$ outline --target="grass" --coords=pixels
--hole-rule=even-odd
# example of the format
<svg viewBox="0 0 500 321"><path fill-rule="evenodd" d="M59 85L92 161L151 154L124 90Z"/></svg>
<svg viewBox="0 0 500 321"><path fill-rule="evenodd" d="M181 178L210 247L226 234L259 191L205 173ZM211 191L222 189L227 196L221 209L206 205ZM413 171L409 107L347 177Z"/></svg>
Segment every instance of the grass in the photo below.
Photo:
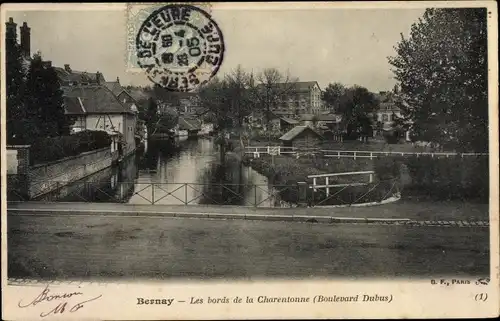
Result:
<svg viewBox="0 0 500 321"><path fill-rule="evenodd" d="M358 151L372 151L395 152L430 152L432 151L429 147L417 146L410 143L388 144L384 141L375 141L373 140L366 143L359 141L348 141L340 142L328 141L324 141L321 145L321 149L335 150Z"/></svg>
<svg viewBox="0 0 500 321"><path fill-rule="evenodd" d="M281 184L290 181L298 182L303 181L309 182L308 175L357 171L373 170L373 161L368 159L359 159L355 160L350 158L343 158L339 159L308 156L297 158L290 156L274 156L274 161L272 156L262 154L260 158L256 159L249 155L244 156L244 164L250 164L255 170L268 177L272 177L277 183ZM351 181L353 177L339 177L334 181L342 182L347 181Z"/></svg>

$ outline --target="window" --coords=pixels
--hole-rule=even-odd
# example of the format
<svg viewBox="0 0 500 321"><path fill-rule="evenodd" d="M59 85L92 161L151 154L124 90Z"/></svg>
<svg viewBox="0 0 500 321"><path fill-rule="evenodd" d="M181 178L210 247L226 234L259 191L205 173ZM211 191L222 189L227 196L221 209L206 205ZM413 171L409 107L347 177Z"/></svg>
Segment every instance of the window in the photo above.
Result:
<svg viewBox="0 0 500 321"><path fill-rule="evenodd" d="M387 122L388 120L388 115L387 114L383 114L382 117L382 121Z"/></svg>

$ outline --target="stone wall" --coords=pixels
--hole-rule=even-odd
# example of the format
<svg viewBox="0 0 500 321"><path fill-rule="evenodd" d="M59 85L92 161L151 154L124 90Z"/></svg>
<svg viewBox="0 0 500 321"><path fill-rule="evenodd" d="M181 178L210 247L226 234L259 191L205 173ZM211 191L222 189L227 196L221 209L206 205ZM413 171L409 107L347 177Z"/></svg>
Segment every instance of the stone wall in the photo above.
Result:
<svg viewBox="0 0 500 321"><path fill-rule="evenodd" d="M79 155L62 159L57 161L36 165L30 168L29 175L29 185L28 196L35 197L47 193L68 183L73 182L111 166L112 164L112 154L109 148L104 148L99 150L83 153Z"/></svg>
<svg viewBox="0 0 500 321"><path fill-rule="evenodd" d="M56 161L37 165L30 167L28 174L28 186L27 195L31 198L50 192L67 184L81 179L106 168L112 166L112 154L110 148L105 148L84 153L79 155L66 158Z"/></svg>
<svg viewBox="0 0 500 321"><path fill-rule="evenodd" d="M7 187L8 185L7 194L8 199L21 199L26 197L26 192L28 188L29 157L29 149L30 145L8 145L6 153L7 157Z"/></svg>

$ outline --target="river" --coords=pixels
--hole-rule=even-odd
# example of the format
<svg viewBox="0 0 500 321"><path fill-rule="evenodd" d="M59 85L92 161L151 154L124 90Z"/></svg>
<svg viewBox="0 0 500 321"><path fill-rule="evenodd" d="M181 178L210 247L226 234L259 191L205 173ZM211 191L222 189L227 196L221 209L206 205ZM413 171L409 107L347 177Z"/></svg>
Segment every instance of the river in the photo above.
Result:
<svg viewBox="0 0 500 321"><path fill-rule="evenodd" d="M143 153L139 153L126 159L117 166L111 167L72 184L68 185L57 191L38 199L43 200L103 202L119 202L133 204L194 205L227 205L273 207L278 206L279 202L273 194L274 189L269 183L267 178L249 167L243 166L236 158L229 155L224 165L220 165L218 149L211 138L196 138L174 142L166 140L151 141Z"/></svg>

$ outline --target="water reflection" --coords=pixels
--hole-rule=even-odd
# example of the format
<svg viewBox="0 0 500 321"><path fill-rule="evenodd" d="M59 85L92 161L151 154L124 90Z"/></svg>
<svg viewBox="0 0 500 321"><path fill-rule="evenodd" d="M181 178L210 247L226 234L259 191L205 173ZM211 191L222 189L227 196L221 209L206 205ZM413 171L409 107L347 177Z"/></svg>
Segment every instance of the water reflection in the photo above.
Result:
<svg viewBox="0 0 500 321"><path fill-rule="evenodd" d="M54 192L40 198L40 200L103 202L121 202L138 204L190 205L194 204L213 205L228 205L273 207L279 205L279 200L273 195L273 188L269 184L267 178L248 167L244 166L234 158L228 157L224 166L218 162L218 151L211 139L198 138L181 141L166 140L149 142L147 150L143 153L126 159L118 166L106 169L77 182L68 185Z"/></svg>
<svg viewBox="0 0 500 321"><path fill-rule="evenodd" d="M138 175L136 156L130 156L122 161L119 166L110 167L93 174L73 183L64 186L52 192L48 193L34 199L40 201L82 202L127 202L131 197L134 191L134 182Z"/></svg>
<svg viewBox="0 0 500 321"><path fill-rule="evenodd" d="M138 204L146 204L150 203L186 205L195 204L234 205L253 206L257 204L261 206L274 206L275 198L270 196L272 189L268 184L267 178L251 169L244 166L230 156L224 166L218 162L218 151L211 139L200 139L182 141L177 145L169 141L157 142L148 145L148 150L139 166L139 176L136 183L134 196L130 199L129 203Z"/></svg>

